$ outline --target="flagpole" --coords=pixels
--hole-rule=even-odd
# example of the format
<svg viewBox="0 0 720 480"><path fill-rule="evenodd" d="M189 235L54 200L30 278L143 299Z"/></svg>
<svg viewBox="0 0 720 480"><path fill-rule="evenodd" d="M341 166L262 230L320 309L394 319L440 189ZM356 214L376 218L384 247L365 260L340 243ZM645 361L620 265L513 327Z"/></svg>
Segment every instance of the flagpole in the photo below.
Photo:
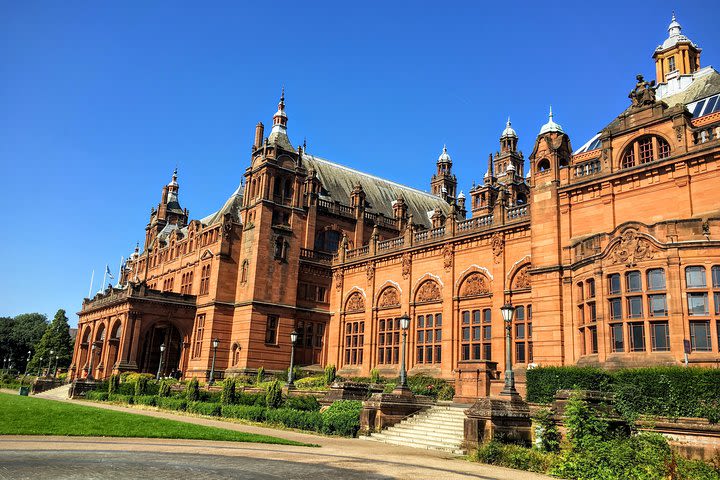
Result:
<svg viewBox="0 0 720 480"><path fill-rule="evenodd" d="M108 269L108 265L106 263L106 268L104 272L103 281L101 285L101 287L100 292L104 292L105 288L105 285L106 277Z"/></svg>
<svg viewBox="0 0 720 480"><path fill-rule="evenodd" d="M94 268L92 271L90 285L89 289L88 298L91 298L92 296L92 289L94 281Z"/></svg>

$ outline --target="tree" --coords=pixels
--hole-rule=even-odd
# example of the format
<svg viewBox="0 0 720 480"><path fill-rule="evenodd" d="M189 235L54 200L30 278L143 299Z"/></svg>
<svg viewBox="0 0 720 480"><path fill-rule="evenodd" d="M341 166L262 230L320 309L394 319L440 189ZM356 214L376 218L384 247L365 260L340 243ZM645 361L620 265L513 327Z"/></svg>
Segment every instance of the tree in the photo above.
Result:
<svg viewBox="0 0 720 480"><path fill-rule="evenodd" d="M10 335L9 344L11 352L10 353L13 359L14 367L17 371L23 372L26 366L28 351L35 352L35 346L39 342L48 326L47 319L45 315L38 313L27 313L18 315L12 319L12 325L10 331Z"/></svg>
<svg viewBox="0 0 720 480"><path fill-rule="evenodd" d="M59 308L54 318L35 347L33 357L29 366L29 371L36 371L43 368L47 368L48 362L54 367L56 362L55 357L57 357L57 368L67 368L71 362L72 356L72 343L69 331L69 325L65 310ZM42 364L39 359L43 357ZM54 353L50 354L51 349Z"/></svg>

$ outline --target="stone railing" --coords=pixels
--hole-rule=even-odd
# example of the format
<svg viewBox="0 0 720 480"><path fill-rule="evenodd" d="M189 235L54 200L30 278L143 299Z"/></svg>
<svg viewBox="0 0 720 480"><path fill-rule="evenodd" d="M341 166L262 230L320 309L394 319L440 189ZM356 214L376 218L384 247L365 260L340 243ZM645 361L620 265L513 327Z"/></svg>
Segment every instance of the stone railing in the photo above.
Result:
<svg viewBox="0 0 720 480"><path fill-rule="evenodd" d="M377 249L379 251L389 250L391 249L400 248L404 246L405 240L403 236L394 238L378 242Z"/></svg>
<svg viewBox="0 0 720 480"><path fill-rule="evenodd" d="M601 164L599 159L594 159L573 166L574 176L577 177L583 177L593 175L601 171Z"/></svg>
<svg viewBox="0 0 720 480"><path fill-rule="evenodd" d="M338 215L348 217L354 217L354 213L353 208L339 203L336 203L325 200L319 199L318 202L318 208L327 212Z"/></svg>
<svg viewBox="0 0 720 480"><path fill-rule="evenodd" d="M519 205L521 206L512 207L507 210L507 220L514 220L528 216L529 211L527 205Z"/></svg>
<svg viewBox="0 0 720 480"><path fill-rule="evenodd" d="M700 128L692 132L693 140L693 144L697 145L709 142L720 138L720 125L716 124Z"/></svg>
<svg viewBox="0 0 720 480"><path fill-rule="evenodd" d="M457 233L469 233L467 232L478 230L489 227L493 225L493 216L494 215L490 214L479 217L472 218L458 223L457 228Z"/></svg>
<svg viewBox="0 0 720 480"><path fill-rule="evenodd" d="M428 240L429 236L429 230L420 230L422 231L415 232L414 235L414 243L420 243L425 241Z"/></svg>

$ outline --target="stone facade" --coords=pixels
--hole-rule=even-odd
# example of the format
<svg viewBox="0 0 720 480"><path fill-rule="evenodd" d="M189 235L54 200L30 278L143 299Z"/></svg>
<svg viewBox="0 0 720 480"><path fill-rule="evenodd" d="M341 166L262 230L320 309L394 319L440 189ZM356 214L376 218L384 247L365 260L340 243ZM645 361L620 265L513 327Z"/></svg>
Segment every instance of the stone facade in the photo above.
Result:
<svg viewBox="0 0 720 480"><path fill-rule="evenodd" d="M461 365L482 361L498 370L484 373L489 394L499 393L505 368L504 327L499 308L508 301L517 307L511 348L521 391L525 368L532 365L594 364L609 367L684 363L711 366L719 356L720 298L720 112L697 105L720 93L720 73L699 66L699 49L693 47L694 60L683 63L682 80L670 89L666 68L658 71L657 86L638 77L628 108L578 151L550 113L527 160L517 148L517 135L509 121L500 138L499 151L490 157L482 185L472 187L468 196L458 193L450 156L444 148L430 182L431 193L425 193L343 167L311 155L290 143L283 96L268 137L258 123L244 183L217 213L195 221L179 206L177 177L164 189L158 208L152 210L144 246L131 255L118 288L108 290L83 304L73 367L74 376L86 377L90 362L96 379L123 370L152 371L159 366L159 344L166 343L163 374L177 369L186 377L207 378L214 353L217 371L226 376L260 368L279 370L289 366L291 330L301 332L295 357L300 365L336 365L343 376L368 376L374 367L384 376L398 375L401 344L398 317L409 314L408 371L453 379ZM685 60L689 42L678 41L659 51L664 62L675 52ZM220 340L216 353L210 344L213 338ZM93 343L97 358L89 359Z"/></svg>

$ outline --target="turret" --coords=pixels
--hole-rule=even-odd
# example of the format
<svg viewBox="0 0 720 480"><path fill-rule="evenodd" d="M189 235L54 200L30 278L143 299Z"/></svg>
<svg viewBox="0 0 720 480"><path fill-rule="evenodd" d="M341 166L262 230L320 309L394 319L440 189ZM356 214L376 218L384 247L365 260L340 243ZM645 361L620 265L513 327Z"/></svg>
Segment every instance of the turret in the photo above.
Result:
<svg viewBox="0 0 720 480"><path fill-rule="evenodd" d="M682 29L673 12L671 22L668 27L668 36L661 45L656 48L653 54L653 58L656 64L656 83L664 83L679 76L692 74L700 69L700 57L701 49L686 36L681 33Z"/></svg>
<svg viewBox="0 0 720 480"><path fill-rule="evenodd" d="M447 151L447 147L445 145L436 163L437 169L431 180L431 193L442 198L449 203L453 202L455 198L457 185L457 179L452 173L452 160Z"/></svg>

